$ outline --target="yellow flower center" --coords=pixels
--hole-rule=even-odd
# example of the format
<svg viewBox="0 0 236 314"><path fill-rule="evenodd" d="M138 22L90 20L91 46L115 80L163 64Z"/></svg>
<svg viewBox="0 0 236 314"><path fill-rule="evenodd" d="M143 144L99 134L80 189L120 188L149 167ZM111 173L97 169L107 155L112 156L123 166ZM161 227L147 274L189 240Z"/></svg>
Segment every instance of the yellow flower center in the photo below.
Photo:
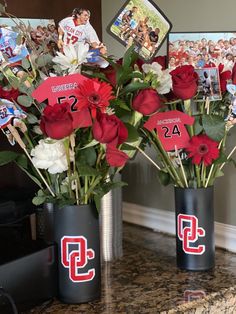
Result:
<svg viewBox="0 0 236 314"><path fill-rule="evenodd" d="M73 59L73 61L72 59L70 63L73 65L79 64L78 63L78 59Z"/></svg>

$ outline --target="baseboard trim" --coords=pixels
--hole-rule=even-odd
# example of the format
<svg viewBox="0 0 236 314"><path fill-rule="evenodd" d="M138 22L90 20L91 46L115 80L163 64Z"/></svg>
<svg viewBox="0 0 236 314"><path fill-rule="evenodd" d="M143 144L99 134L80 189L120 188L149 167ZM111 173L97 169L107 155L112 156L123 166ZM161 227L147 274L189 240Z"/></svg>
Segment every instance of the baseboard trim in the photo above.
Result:
<svg viewBox="0 0 236 314"><path fill-rule="evenodd" d="M123 202L123 220L127 222L150 228L156 231L163 232L167 233L171 235L175 235L175 219L174 212L153 208L148 207L132 203ZM215 223L215 242L216 246L226 249L232 252L236 252L236 226L228 225L216 222Z"/></svg>

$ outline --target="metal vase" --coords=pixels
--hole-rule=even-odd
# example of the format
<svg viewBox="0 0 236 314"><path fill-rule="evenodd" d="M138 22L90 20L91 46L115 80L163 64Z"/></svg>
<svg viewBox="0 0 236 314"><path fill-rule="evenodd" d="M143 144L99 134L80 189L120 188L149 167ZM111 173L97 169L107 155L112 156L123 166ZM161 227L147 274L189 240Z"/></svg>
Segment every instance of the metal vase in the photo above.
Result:
<svg viewBox="0 0 236 314"><path fill-rule="evenodd" d="M175 198L176 220L176 243L177 265L180 268L186 270L201 271L208 270L214 267L215 259L214 228L214 218L213 195L213 187L209 187L207 188L200 188L196 189L186 188L175 188Z"/></svg>
<svg viewBox="0 0 236 314"><path fill-rule="evenodd" d="M75 304L88 302L96 299L100 297L101 289L100 249L99 226L98 212L94 204L88 204L90 205L66 206L56 209L55 218L55 239L58 246L58 272L59 286L58 297L62 302L70 304Z"/></svg>
<svg viewBox="0 0 236 314"><path fill-rule="evenodd" d="M101 201L100 219L101 255L103 261L113 261L122 257L123 255L123 250L122 239L123 235L122 222L122 188L117 188L112 190L103 197Z"/></svg>

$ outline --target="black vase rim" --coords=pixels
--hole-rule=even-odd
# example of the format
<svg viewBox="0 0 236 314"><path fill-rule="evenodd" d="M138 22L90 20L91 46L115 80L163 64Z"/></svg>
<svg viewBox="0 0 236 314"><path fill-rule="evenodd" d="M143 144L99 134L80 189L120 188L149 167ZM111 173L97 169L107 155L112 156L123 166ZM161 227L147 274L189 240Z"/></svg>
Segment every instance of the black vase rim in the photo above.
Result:
<svg viewBox="0 0 236 314"><path fill-rule="evenodd" d="M94 202L87 204L80 204L76 205L78 204L70 205L72 204L68 205L64 205L60 207L56 204L55 205L56 209L59 210L65 208L76 208L74 207L81 208L96 207Z"/></svg>
<svg viewBox="0 0 236 314"><path fill-rule="evenodd" d="M209 186L205 188L206 187L196 188L191 188L183 187L185 188L181 187L174 187L175 190L191 190L195 191L200 190L209 190L214 188L214 185L210 185L212 186Z"/></svg>

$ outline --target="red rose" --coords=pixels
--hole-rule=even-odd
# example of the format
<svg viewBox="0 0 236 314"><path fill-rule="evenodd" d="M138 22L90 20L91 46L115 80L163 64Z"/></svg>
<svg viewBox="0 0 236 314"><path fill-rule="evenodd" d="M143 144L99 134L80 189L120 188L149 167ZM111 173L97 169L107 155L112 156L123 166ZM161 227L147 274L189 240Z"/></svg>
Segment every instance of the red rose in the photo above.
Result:
<svg viewBox="0 0 236 314"><path fill-rule="evenodd" d="M56 104L53 106L47 106L44 110L41 118L40 127L44 134L53 139L61 139L70 135L73 131L73 121L72 116L70 110L70 105L67 103L63 103L61 104Z"/></svg>
<svg viewBox="0 0 236 314"><path fill-rule="evenodd" d="M224 71L224 66L225 65L221 64L218 66L219 70L220 84L221 92L225 92L226 91L226 87L228 80L231 80L232 74L230 70L228 70Z"/></svg>
<svg viewBox="0 0 236 314"><path fill-rule="evenodd" d="M140 90L136 96L134 97L132 105L133 109L143 114L144 115L149 115L157 111L161 106L161 102L159 97L157 91L151 88L147 88L147 89Z"/></svg>
<svg viewBox="0 0 236 314"><path fill-rule="evenodd" d="M127 129L121 120L120 120L114 115L109 115L101 113L98 112L97 117L97 118L94 123L92 129L94 138L101 143L105 143L114 146L124 143L128 136L128 132Z"/></svg>
<svg viewBox="0 0 236 314"><path fill-rule="evenodd" d="M232 84L236 85L236 63L235 63L232 70Z"/></svg>
<svg viewBox="0 0 236 314"><path fill-rule="evenodd" d="M173 87L173 91L176 96L181 99L184 100L190 99L196 94L197 90L198 74L194 71L194 67L191 65L186 65L178 67L169 73L172 75Z"/></svg>
<svg viewBox="0 0 236 314"><path fill-rule="evenodd" d="M79 111L75 111L71 112L73 120L73 129L88 127L92 125L92 121L90 113L88 109L86 108Z"/></svg>
<svg viewBox="0 0 236 314"><path fill-rule="evenodd" d="M0 86L0 98L6 99L11 101L15 100L16 102L18 95L19 97L19 91L16 89L10 88L12 89L7 89Z"/></svg>
<svg viewBox="0 0 236 314"><path fill-rule="evenodd" d="M120 167L124 166L127 161L129 158L127 154L121 151L116 148L109 145L107 146L106 155L106 159L109 165L113 167Z"/></svg>

